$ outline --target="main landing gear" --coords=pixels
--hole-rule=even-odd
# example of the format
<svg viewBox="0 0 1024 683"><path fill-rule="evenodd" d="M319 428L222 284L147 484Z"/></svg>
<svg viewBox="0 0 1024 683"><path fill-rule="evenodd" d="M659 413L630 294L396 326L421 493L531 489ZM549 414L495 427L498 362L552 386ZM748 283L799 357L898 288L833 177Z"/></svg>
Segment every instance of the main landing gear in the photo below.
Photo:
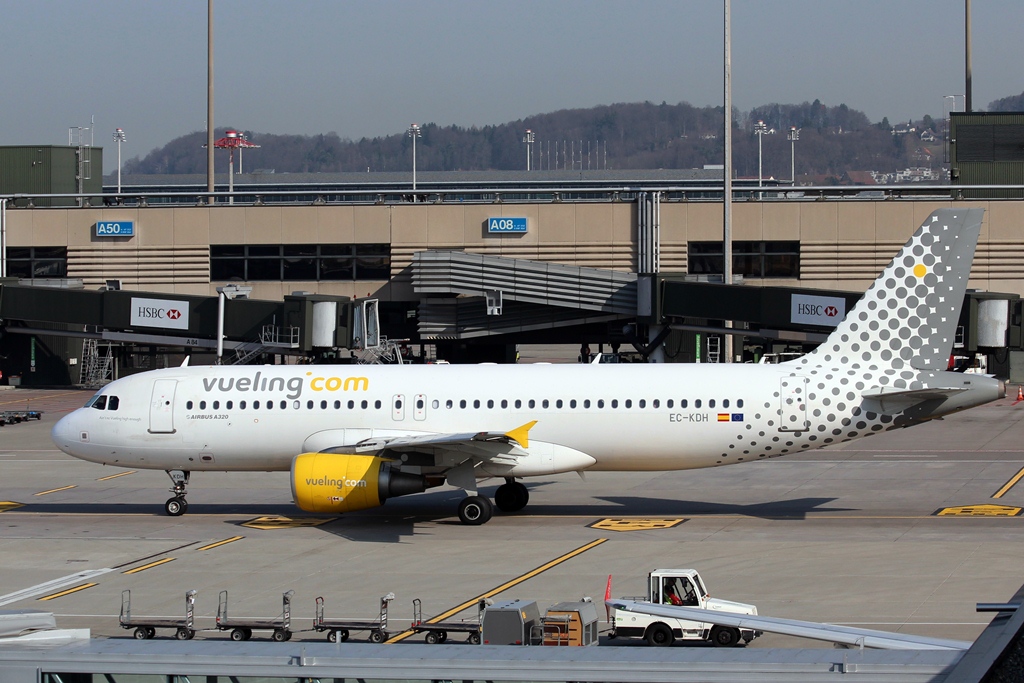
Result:
<svg viewBox="0 0 1024 683"><path fill-rule="evenodd" d="M185 498L186 494L186 486L190 477L190 471L174 470L166 470L167 474L171 478L173 486L169 491L175 495L166 501L165 506L165 511L168 516L180 516L186 513L188 508L188 504Z"/></svg>
<svg viewBox="0 0 1024 683"><path fill-rule="evenodd" d="M475 492L462 500L458 507L458 515L461 522L467 525L482 525L491 519L495 505L501 512L516 512L524 509L529 500L529 492L525 485L509 477L505 478L506 483L500 486L495 493L494 504L485 496L476 495Z"/></svg>

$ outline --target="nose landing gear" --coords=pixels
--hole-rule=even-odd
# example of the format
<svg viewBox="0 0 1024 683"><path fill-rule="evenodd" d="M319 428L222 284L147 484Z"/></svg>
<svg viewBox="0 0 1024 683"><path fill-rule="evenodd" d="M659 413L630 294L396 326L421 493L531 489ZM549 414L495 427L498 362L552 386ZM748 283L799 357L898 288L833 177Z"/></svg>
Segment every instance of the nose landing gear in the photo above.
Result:
<svg viewBox="0 0 1024 683"><path fill-rule="evenodd" d="M186 513L188 508L188 504L185 498L186 494L186 486L190 477L190 471L174 470L166 470L167 474L171 478L173 486L169 491L175 495L166 501L165 506L165 511L168 516L180 516Z"/></svg>

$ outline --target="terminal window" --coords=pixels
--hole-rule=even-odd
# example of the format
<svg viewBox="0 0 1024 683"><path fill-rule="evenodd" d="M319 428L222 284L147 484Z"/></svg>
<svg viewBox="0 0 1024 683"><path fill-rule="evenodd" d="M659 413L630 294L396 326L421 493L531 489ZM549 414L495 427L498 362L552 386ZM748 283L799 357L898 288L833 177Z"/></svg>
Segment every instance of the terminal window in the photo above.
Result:
<svg viewBox="0 0 1024 683"><path fill-rule="evenodd" d="M30 279L65 278L67 274L67 247L7 247L7 276Z"/></svg>
<svg viewBox="0 0 1024 683"><path fill-rule="evenodd" d="M363 244L347 245L313 244L309 245L210 245L210 263L211 281L241 280L246 281L317 281L390 280L390 244Z"/></svg>
<svg viewBox="0 0 1024 683"><path fill-rule="evenodd" d="M758 278L799 278L800 241L733 241L733 270L734 274ZM688 274L724 274L724 247L721 241L696 241L688 243Z"/></svg>

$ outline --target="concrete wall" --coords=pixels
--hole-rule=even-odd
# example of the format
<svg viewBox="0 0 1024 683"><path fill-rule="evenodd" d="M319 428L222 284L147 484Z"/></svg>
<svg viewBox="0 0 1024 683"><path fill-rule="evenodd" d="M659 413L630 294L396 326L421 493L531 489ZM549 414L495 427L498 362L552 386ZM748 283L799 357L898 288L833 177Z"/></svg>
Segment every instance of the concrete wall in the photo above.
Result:
<svg viewBox="0 0 1024 683"><path fill-rule="evenodd" d="M213 294L218 283L209 281L209 244L391 243L393 282L253 282L255 298L277 299L295 290L352 296L375 294L386 299L413 299L407 271L413 252L426 249L464 249L470 252L629 271L636 262L636 204L631 202L562 202L557 203L336 205L306 206L123 207L7 210L9 246L68 246L70 277L82 277L90 287L117 277L128 288L191 294ZM979 206L987 210L969 287L1024 295L1024 202L1009 200L972 201L850 200L743 201L733 205L733 234L735 240L799 240L801 244L801 280L765 280L769 284L864 290L922 221L934 208ZM687 241L721 239L722 204L693 201L661 204L661 270L685 272ZM529 232L521 235L487 235L488 217L528 217ZM135 220L136 236L129 238L98 238L93 235L96 221Z"/></svg>

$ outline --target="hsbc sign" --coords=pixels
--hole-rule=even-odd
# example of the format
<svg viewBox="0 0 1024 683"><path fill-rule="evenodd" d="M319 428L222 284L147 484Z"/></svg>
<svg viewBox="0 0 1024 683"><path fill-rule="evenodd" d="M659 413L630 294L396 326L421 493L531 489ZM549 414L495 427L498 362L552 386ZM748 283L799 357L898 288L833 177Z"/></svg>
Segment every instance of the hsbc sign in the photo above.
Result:
<svg viewBox="0 0 1024 683"><path fill-rule="evenodd" d="M846 302L844 298L791 294L791 323L835 327L842 321L846 313Z"/></svg>
<svg viewBox="0 0 1024 683"><path fill-rule="evenodd" d="M150 327L180 330L189 330L189 302L157 299L153 299L132 297L130 325L134 327Z"/></svg>

